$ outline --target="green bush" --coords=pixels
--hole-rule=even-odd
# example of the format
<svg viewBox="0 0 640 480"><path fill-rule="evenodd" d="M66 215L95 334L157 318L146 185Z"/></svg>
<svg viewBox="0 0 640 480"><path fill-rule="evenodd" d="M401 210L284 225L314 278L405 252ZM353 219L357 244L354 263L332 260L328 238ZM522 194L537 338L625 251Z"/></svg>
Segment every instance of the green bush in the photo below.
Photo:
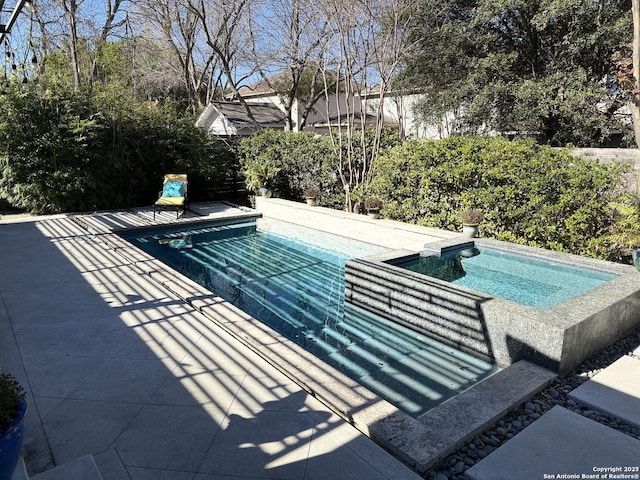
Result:
<svg viewBox="0 0 640 480"><path fill-rule="evenodd" d="M265 130L242 140L239 147L239 161L243 171L260 171L261 166L268 165L278 170L270 185L277 197L294 200L300 200L304 198L304 190L311 185L317 186L323 193L329 190L332 181L325 171L331 155L328 144L324 138L316 136L309 132L294 133L277 130Z"/></svg>
<svg viewBox="0 0 640 480"><path fill-rule="evenodd" d="M278 169L277 177L270 183L275 195L281 198L299 200L304 199L304 190L311 186L317 186L321 191L321 205L341 209L345 208L346 184L351 189L350 193L363 198L367 191L366 167L371 161L371 154L374 150L374 131L367 130L363 138L359 130L353 131L352 142L348 141L345 133L342 137L318 136L310 132L297 133L272 130L265 130L242 140L240 145L239 156L242 169L249 172L259 170L259 165L268 164ZM382 150L398 143L397 131L385 128L379 140Z"/></svg>
<svg viewBox="0 0 640 480"><path fill-rule="evenodd" d="M165 173L185 173L189 175L191 200L204 200L208 192L221 186L232 159L232 152L201 129L194 126L193 118L181 114L170 104L160 105L151 103L133 104L118 100L118 96L105 96L98 90L76 92L66 89L54 91L32 84L18 88L14 86L0 101L0 195L14 206L38 213L49 213L131 207L151 204L156 196Z"/></svg>
<svg viewBox="0 0 640 480"><path fill-rule="evenodd" d="M610 230L613 220L611 203L625 167L614 165L605 165L571 156L567 150L559 150L525 141L510 141L497 137L453 137L436 141L422 140L410 141L389 150L377 160L370 191L385 200L384 217L421 225L459 231L461 226L460 211L469 207L483 209L485 218L481 228L482 235L508 241L568 252L607 257L594 242Z"/></svg>

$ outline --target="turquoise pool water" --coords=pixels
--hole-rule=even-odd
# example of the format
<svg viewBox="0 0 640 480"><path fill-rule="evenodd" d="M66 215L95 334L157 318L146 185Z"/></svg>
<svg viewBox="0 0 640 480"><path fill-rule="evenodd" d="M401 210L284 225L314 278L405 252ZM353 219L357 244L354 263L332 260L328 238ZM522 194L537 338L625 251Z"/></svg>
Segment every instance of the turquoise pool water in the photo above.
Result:
<svg viewBox="0 0 640 480"><path fill-rule="evenodd" d="M452 251L440 256L423 256L399 262L391 262L397 266L495 296L540 309L548 309L595 288L615 278L615 274L570 265L484 247Z"/></svg>
<svg viewBox="0 0 640 480"><path fill-rule="evenodd" d="M357 381L410 415L417 417L496 372L498 367L459 351L344 301L344 265L347 258L380 252L380 247L291 226L281 229L292 234L297 231L297 238L275 233L259 231L254 223L233 224L123 233L126 239L297 343L325 362Z"/></svg>

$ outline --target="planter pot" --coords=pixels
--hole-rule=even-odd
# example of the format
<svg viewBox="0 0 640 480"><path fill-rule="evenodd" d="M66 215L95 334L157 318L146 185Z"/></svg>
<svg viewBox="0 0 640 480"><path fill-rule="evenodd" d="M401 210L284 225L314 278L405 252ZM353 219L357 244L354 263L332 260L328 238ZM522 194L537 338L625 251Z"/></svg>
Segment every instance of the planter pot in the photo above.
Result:
<svg viewBox="0 0 640 480"><path fill-rule="evenodd" d="M6 431L0 432L0 480L11 480L19 460L24 438L24 418L27 408L26 401L23 400L20 405L19 411L13 423Z"/></svg>
<svg viewBox="0 0 640 480"><path fill-rule="evenodd" d="M272 193L271 189L265 187L261 187L263 188L260 188L260 195L265 198L271 198L272 194Z"/></svg>
<svg viewBox="0 0 640 480"><path fill-rule="evenodd" d="M312 206L316 206L317 203L315 198L306 198L306 201L307 205Z"/></svg>
<svg viewBox="0 0 640 480"><path fill-rule="evenodd" d="M640 271L640 251L635 249L632 250L632 255L633 263L637 270Z"/></svg>
<svg viewBox="0 0 640 480"><path fill-rule="evenodd" d="M467 237L473 238L478 236L478 225L463 225L463 234Z"/></svg>
<svg viewBox="0 0 640 480"><path fill-rule="evenodd" d="M375 219L379 218L379 210L371 209L369 210L368 211L368 216Z"/></svg>

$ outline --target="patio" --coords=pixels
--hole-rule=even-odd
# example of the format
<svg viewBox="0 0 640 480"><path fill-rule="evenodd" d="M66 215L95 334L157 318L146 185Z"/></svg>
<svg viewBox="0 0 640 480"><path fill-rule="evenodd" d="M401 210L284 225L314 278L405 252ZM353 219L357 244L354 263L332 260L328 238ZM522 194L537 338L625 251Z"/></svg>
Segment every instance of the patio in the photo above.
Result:
<svg viewBox="0 0 640 480"><path fill-rule="evenodd" d="M41 472L72 462L90 466L94 461L103 479L154 479L289 478L294 479L335 478L402 479L419 478L416 474L327 408L299 386L176 295L136 268L100 235L125 224L148 225L151 212L139 211L71 217L61 216L0 224L0 241L3 270L0 287L3 303L0 307L0 366L16 375L29 392L29 408L24 456L31 478L53 479L55 470L36 476ZM249 214L234 207L218 203L199 212L214 218ZM171 222L176 215L170 212L159 215L158 222ZM185 221L200 220L199 215L190 215Z"/></svg>

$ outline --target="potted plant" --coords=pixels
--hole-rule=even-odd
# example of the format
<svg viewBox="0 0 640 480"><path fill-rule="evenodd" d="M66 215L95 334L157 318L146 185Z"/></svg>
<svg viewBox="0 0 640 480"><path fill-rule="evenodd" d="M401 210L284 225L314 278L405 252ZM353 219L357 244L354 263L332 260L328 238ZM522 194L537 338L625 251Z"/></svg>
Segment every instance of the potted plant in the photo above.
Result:
<svg viewBox="0 0 640 480"><path fill-rule="evenodd" d="M483 221L484 217L482 210L475 208L465 208L461 213L461 218L463 226L463 233L467 236L472 238L477 236L478 232L478 228L479 224Z"/></svg>
<svg viewBox="0 0 640 480"><path fill-rule="evenodd" d="M25 393L22 387L12 375L0 372L0 480L11 480L14 472L19 460L23 442L24 422L24 416L26 412L26 406Z"/></svg>
<svg viewBox="0 0 640 480"><path fill-rule="evenodd" d="M303 193L305 199L308 205L313 206L315 206L318 198L320 194L320 189L316 186L311 186L307 188L306 188Z"/></svg>
<svg viewBox="0 0 640 480"><path fill-rule="evenodd" d="M370 197L365 200L364 205L366 212L367 210L368 215L374 218L378 218L380 210L383 204L382 200L376 197Z"/></svg>
<svg viewBox="0 0 640 480"><path fill-rule="evenodd" d="M272 162L269 161L265 162L260 162L250 165L244 170L246 188L255 192L260 192L261 196L267 198L271 197L272 193L270 187L270 182L274 179L281 169Z"/></svg>

